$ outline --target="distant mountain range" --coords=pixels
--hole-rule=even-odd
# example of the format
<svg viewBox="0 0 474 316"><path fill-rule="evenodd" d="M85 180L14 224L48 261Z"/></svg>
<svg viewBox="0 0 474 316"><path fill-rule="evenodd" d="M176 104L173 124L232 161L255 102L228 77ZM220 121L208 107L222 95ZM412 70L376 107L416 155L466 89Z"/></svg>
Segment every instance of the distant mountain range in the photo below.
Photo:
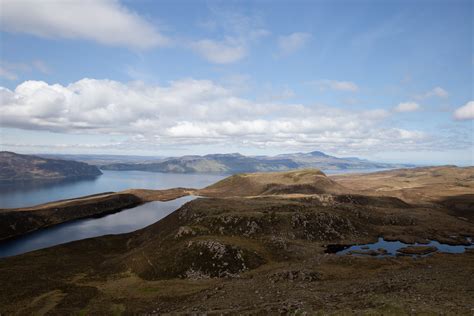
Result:
<svg viewBox="0 0 474 316"><path fill-rule="evenodd" d="M62 179L97 176L102 174L98 167L81 162L66 160L50 159L37 156L23 155L5 151L0 151L0 181L23 180L39 180Z"/></svg>
<svg viewBox="0 0 474 316"><path fill-rule="evenodd" d="M161 161L167 157L163 156L147 156L129 155L91 154L38 154L35 156L52 159L69 160L84 162L89 164L98 166L116 163L147 163L152 162Z"/></svg>
<svg viewBox="0 0 474 316"><path fill-rule="evenodd" d="M347 170L382 169L414 167L414 165L406 164L394 164L374 162L353 157L343 158L331 156L319 151L315 151L307 153L296 153L273 156L245 156L238 153L226 154L193 155L165 158L161 157L108 155L62 155L58 154L24 155L3 151L0 155L0 181L44 179L60 179L95 176L102 174L99 169L123 171L130 170L170 173L217 173L228 174L258 172L283 171L307 168L316 168L324 170L337 170L342 171Z"/></svg>
<svg viewBox="0 0 474 316"><path fill-rule="evenodd" d="M188 156L166 158L152 162L128 162L104 164L99 167L104 170L134 170L158 172L171 173L231 173L254 172L281 171L305 168L317 168L325 170L380 169L414 167L414 165L406 164L399 164L379 163L352 157L348 158L340 158L328 155L319 151L315 151L307 153L301 153L285 154L274 156L245 156L238 153L228 154L213 154L201 156L196 155Z"/></svg>

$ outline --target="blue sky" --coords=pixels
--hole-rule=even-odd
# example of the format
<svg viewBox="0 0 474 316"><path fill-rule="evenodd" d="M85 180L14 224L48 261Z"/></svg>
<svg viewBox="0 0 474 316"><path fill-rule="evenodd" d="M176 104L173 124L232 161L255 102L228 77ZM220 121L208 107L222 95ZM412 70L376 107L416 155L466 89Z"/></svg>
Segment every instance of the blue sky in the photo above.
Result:
<svg viewBox="0 0 474 316"><path fill-rule="evenodd" d="M28 153L94 153L172 155L236 152L247 154L276 154L289 152L319 150L342 156L357 156L382 161L474 165L473 2L469 1L232 1L59 1L5 0L1 2L0 75L1 121L0 140L2 149Z"/></svg>

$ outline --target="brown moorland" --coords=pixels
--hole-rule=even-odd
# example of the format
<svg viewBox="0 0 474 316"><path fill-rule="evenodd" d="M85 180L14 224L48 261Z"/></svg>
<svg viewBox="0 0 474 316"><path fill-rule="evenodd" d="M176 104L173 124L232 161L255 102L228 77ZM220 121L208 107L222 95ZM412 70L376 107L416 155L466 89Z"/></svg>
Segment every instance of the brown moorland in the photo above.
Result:
<svg viewBox="0 0 474 316"><path fill-rule="evenodd" d="M407 169L402 176L396 170L378 185L390 185L390 177L394 178L391 190L377 190L378 186L348 181L353 176L328 178L319 171L305 170L302 175L282 173L272 177L255 175L242 179L222 182L197 192L214 196L193 200L160 221L133 233L87 239L0 260L0 313L25 315L33 313L66 314L233 313L237 314L298 313L429 314L471 314L474 310L473 291L474 253L446 254L435 251L427 257L401 257L343 256L325 253L326 246L332 244L352 244L374 242L380 237L408 242L434 240L455 245L468 245L467 237L474 237L474 224L468 207L473 201L469 191L474 168L459 168L463 178L448 176L454 167L445 172L440 168L421 177L413 195L398 183L414 178ZM452 210L446 199L462 207L465 217ZM441 187L441 180L449 190L440 192L437 199L435 189ZM417 175L421 170L414 169L412 174ZM440 178L437 172L447 175Z"/></svg>
<svg viewBox="0 0 474 316"><path fill-rule="evenodd" d="M450 197L460 196L467 194L474 194L474 167L438 166L440 167L424 167L408 169L399 169L363 174L347 174L330 176L330 178L347 188L359 191L360 194L396 196L408 202L420 203L421 202L438 202Z"/></svg>

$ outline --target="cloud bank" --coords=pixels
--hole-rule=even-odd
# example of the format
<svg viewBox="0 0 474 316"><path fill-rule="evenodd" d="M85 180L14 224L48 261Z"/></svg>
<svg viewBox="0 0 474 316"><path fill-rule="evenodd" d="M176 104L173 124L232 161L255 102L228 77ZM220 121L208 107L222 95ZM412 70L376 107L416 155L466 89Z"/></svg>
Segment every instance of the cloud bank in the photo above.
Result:
<svg viewBox="0 0 474 316"><path fill-rule="evenodd" d="M153 25L115 0L70 0L66 1L58 0L37 1L31 0L2 0L0 14L2 20L0 24L2 30L15 33L24 33L46 38L59 38L91 40L103 44L117 46L123 46L136 49L144 49L169 44L169 39L157 31Z"/></svg>
<svg viewBox="0 0 474 316"><path fill-rule="evenodd" d="M259 102L237 96L230 90L211 81L188 79L171 82L167 85L147 85L141 82L123 83L111 80L99 80L86 78L65 86L38 81L25 81L13 90L0 88L1 126L32 130L40 130L76 134L125 135L128 139L128 144L149 146L232 145L246 146L256 148L320 149L334 151L367 152L375 149L408 150L427 146L432 140L424 132L394 127L386 122L388 112L383 110L359 111L348 111L321 105L284 104L273 102Z"/></svg>

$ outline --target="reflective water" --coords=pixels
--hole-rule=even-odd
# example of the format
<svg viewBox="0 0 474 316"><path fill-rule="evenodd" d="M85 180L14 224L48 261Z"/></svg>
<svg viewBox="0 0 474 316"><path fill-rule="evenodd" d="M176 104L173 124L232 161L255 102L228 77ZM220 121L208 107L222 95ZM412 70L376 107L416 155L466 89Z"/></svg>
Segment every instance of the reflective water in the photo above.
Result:
<svg viewBox="0 0 474 316"><path fill-rule="evenodd" d="M109 234L117 234L131 232L152 224L165 217L177 209L185 203L195 198L189 196L166 202L152 202L136 207L102 217L78 220L43 229L6 242L0 243L0 257L11 256L72 241Z"/></svg>
<svg viewBox="0 0 474 316"><path fill-rule="evenodd" d="M96 178L64 181L40 181L20 182L0 183L0 208L9 208L30 206L63 199L72 198L93 194L112 191L119 191L132 188L155 189L163 189L177 187L202 188L226 177L226 175L206 174L182 174L160 173L136 171L103 171L103 175Z"/></svg>
<svg viewBox="0 0 474 316"><path fill-rule="evenodd" d="M177 187L202 188L229 176L224 174L178 174L135 171L103 171L103 175L93 179L84 179L68 181L45 181L0 183L0 208L9 208L30 206L53 201L112 191L119 191L132 188L157 189L163 189ZM99 218L94 218L79 220L44 229L7 242L0 243L0 257L10 256L26 252L76 240L110 234L119 234L133 231L152 224L179 208L183 204L193 197L184 197L170 202L153 202ZM329 174L340 173L342 171L330 171ZM376 171L375 169L359 171Z"/></svg>
<svg viewBox="0 0 474 316"><path fill-rule="evenodd" d="M369 244L365 244L342 247L343 249L336 252L336 254L340 255L344 255L349 254L353 251L367 251L374 250L383 249L387 251L387 253L379 256L394 256L400 253L396 252L402 248L410 246L432 246L437 248L438 252L447 253L464 253L466 248L474 248L474 243L473 245L471 239L467 237L467 241L471 243L471 246L457 245L453 245L443 244L433 240L426 244L414 243L416 244L408 244L398 241L388 241L380 237L376 243Z"/></svg>
<svg viewBox="0 0 474 316"><path fill-rule="evenodd" d="M164 189L176 187L183 187L199 189L214 183L228 176L227 174L184 174L162 173L139 171L108 171L104 170L102 175L95 178L67 180L17 182L19 181L4 183L0 182L0 208L11 208L31 206L48 202L99 193L113 191L119 191L132 188L155 189ZM379 171L383 169L358 169L354 170L322 170L327 174L354 173L352 172L362 173Z"/></svg>

